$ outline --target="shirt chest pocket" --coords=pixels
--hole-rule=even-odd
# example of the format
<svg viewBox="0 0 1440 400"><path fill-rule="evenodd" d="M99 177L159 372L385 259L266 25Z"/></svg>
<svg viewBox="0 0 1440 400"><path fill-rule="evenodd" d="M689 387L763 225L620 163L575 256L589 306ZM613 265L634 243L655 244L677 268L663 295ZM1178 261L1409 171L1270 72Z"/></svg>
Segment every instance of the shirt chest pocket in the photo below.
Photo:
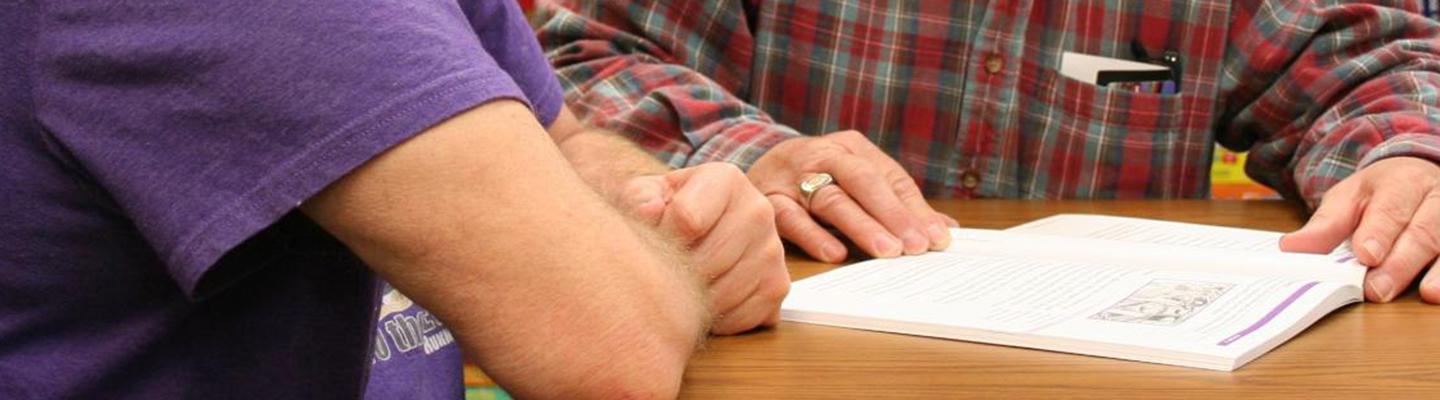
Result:
<svg viewBox="0 0 1440 400"><path fill-rule="evenodd" d="M1058 10L1037 10L1030 17L1024 66L1020 72L1014 156L1020 164L1016 177L1018 196L1036 198L1078 198L1205 197L1207 190L1217 76L1224 43L1223 8L1207 1L1171 2L1173 18L1158 18L1150 10L1133 12L1123 7L1083 6L1078 2L1056 1ZM1096 85L1060 74L1060 55L1067 51L1123 59L1135 59L1131 47L1170 50L1180 56L1180 92L1162 93ZM1219 21L1220 27L1193 22L1197 20Z"/></svg>

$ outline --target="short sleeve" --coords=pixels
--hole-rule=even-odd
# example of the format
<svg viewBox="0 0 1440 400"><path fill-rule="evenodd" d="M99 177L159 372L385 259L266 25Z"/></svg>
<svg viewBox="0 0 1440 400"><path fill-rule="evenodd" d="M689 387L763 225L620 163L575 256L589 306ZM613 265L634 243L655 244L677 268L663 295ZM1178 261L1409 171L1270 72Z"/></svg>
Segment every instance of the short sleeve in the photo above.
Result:
<svg viewBox="0 0 1440 400"><path fill-rule="evenodd" d="M563 90L556 75L537 40L535 31L522 16L523 12L516 1L468 0L463 3L466 13L479 36L485 39L482 43L488 52L494 55L497 63L511 74L533 104L534 110L541 123L548 128L554 121L564 103Z"/></svg>
<svg viewBox="0 0 1440 400"><path fill-rule="evenodd" d="M39 18L32 76L38 119L62 150L119 209L152 246L182 290L194 299L201 279L223 255L297 207L304 200L388 148L459 112L500 97L527 101L526 91L491 53L512 46L477 32L455 1L333 0L281 1L108 1L47 1ZM520 19L519 14L499 13L497 17Z"/></svg>

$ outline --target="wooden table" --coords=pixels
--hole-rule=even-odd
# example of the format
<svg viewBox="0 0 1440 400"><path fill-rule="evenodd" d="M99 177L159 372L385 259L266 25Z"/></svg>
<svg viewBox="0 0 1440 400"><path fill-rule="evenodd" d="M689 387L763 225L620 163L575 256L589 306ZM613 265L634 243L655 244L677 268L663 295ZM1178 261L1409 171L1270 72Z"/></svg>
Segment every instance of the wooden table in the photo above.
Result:
<svg viewBox="0 0 1440 400"><path fill-rule="evenodd" d="M1235 372L1220 372L946 340L783 322L778 328L739 336L715 338L690 361L681 398L1054 398L1164 397L1169 398L1423 398L1440 399L1440 307L1421 303L1413 288L1392 304L1350 306L1330 315L1292 340ZM1157 201L1043 202L1000 200L938 201L933 204L968 227L1001 228L1059 213L1091 213L1121 215L1283 231L1299 227L1305 219L1294 204L1281 202L1197 201ZM789 269L796 280L837 267L792 254Z"/></svg>

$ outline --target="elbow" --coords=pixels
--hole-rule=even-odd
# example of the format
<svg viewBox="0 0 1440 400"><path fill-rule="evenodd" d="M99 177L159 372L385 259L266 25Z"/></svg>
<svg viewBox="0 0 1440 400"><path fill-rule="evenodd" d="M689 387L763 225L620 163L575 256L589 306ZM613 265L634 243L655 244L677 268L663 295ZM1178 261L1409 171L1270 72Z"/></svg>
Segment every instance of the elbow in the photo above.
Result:
<svg viewBox="0 0 1440 400"><path fill-rule="evenodd" d="M636 357L644 359L649 358L644 366L631 366L613 365L605 366L589 379L578 381L561 395L555 398L579 399L634 400L673 399L678 396L682 383L686 360L691 352L685 351L681 354L672 354L661 357ZM679 358L678 362L669 360Z"/></svg>
<svg viewBox="0 0 1440 400"><path fill-rule="evenodd" d="M671 373L659 374L652 376L638 376L633 379L625 379L608 382L585 389L585 394L573 398L586 398L624 400L664 400L673 399L678 396L681 385L683 369Z"/></svg>
<svg viewBox="0 0 1440 400"><path fill-rule="evenodd" d="M673 399L677 397L681 388L686 366L703 336L694 334L692 330L686 330L682 333L653 343L648 346L637 346L619 351L620 356L629 360L616 362L602 369L601 373L604 377L593 386L585 388L590 393L597 394L596 398L636 400L661 399ZM630 362L630 368L621 367ZM625 354L632 351L636 353Z"/></svg>
<svg viewBox="0 0 1440 400"><path fill-rule="evenodd" d="M682 334L677 330L675 335L660 334L655 330L636 334L631 340L611 342L599 356L582 360L574 359L573 367L585 363L584 372L572 374L576 379L562 381L551 387L556 398L577 399L673 399L677 397L681 388L686 366L703 336L695 334L692 329L684 329Z"/></svg>

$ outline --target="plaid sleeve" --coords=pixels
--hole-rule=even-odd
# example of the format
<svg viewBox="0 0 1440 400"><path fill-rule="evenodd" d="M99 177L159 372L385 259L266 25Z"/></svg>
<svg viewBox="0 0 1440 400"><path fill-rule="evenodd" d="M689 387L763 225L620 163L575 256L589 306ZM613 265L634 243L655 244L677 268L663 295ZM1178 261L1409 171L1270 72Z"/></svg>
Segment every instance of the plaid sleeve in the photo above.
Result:
<svg viewBox="0 0 1440 400"><path fill-rule="evenodd" d="M566 91L566 101L586 124L616 131L626 136L676 168L714 161L726 161L747 169L764 152L782 140L800 135L795 130L775 122L764 112L742 100L749 84L753 42L743 4L737 1L719 2L604 0L561 5L543 1L538 4L543 22L538 36Z"/></svg>
<svg viewBox="0 0 1440 400"><path fill-rule="evenodd" d="M1292 197L1302 198L1313 208L1328 189L1358 169L1385 158L1410 155L1440 162L1440 63L1440 26L1416 12L1417 6L1412 0L1364 3L1344 1L1244 0L1236 2L1221 84L1223 115L1217 139L1228 147L1251 150L1246 173Z"/></svg>

